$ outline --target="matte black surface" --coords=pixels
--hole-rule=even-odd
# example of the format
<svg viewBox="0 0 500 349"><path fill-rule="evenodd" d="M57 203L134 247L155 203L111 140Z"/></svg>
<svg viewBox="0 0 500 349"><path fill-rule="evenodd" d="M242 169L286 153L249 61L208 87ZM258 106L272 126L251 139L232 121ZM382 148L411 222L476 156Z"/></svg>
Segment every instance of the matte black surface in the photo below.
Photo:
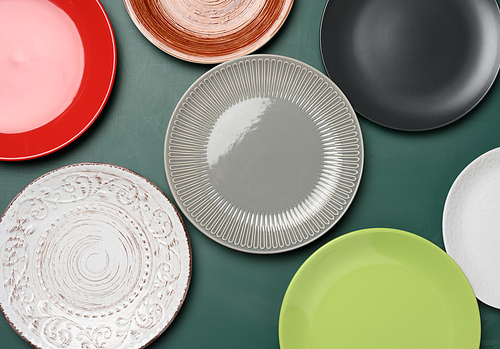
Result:
<svg viewBox="0 0 500 349"><path fill-rule="evenodd" d="M323 62L328 75L343 91L358 113L381 125L402 130L428 130L449 124L469 112L487 93L498 72L500 61L500 16L497 1L491 0L330 0L325 7L321 28L321 47Z"/></svg>

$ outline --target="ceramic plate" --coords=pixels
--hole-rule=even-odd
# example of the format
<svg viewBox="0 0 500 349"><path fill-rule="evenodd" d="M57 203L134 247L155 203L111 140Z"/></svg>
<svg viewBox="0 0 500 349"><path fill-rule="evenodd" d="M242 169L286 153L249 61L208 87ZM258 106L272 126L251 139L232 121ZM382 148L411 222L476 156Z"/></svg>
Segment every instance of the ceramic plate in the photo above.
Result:
<svg viewBox="0 0 500 349"><path fill-rule="evenodd" d="M479 157L466 167L456 179L450 190L445 203L443 217L443 236L446 250L462 269L469 280L478 299L494 308L500 308L500 257L498 252L500 248L500 237L499 233L500 221L500 147L486 153Z"/></svg>
<svg viewBox="0 0 500 349"><path fill-rule="evenodd" d="M397 348L422 349L440 349L444 348L465 349L479 348L480 338L480 317L477 303L470 285L461 270L445 252L427 240L416 235L399 230L379 228L356 231L333 240L311 255L295 274L285 294L279 318L279 339L281 349L366 348L380 349Z"/></svg>
<svg viewBox="0 0 500 349"><path fill-rule="evenodd" d="M144 178L126 169L107 164L86 163L68 166L49 172L28 185L11 203L0 219L0 276L3 281L0 288L1 309L10 325L31 345L39 349L72 348L119 348L136 349L143 348L161 334L172 321L183 303L191 277L191 250L186 230L175 208L164 194L153 184Z"/></svg>
<svg viewBox="0 0 500 349"><path fill-rule="evenodd" d="M238 0L234 1L220 0L205 1L201 0L167 0L163 1L149 0L123 0L134 23L146 38L161 50L175 57L185 60L198 63L218 63L250 53L261 47L273 37L285 21L292 6L294 0Z"/></svg>
<svg viewBox="0 0 500 349"><path fill-rule="evenodd" d="M368 119L384 126L400 130L415 131L432 129L446 125L462 117L475 107L486 94L496 77L500 64L500 14L496 0L416 0L329 0L324 11L321 28L321 49L324 65L330 78L346 93L356 111Z"/></svg>
<svg viewBox="0 0 500 349"><path fill-rule="evenodd" d="M0 42L2 46L0 53L0 143L0 160L23 160L43 156L62 148L72 142L91 126L102 110L109 96L114 80L116 68L116 47L111 25L105 12L98 0L80 1L48 0L8 0L0 2Z"/></svg>
<svg viewBox="0 0 500 349"><path fill-rule="evenodd" d="M170 120L165 140L165 168L170 187L178 205L195 226L209 237L226 246L242 251L260 253L281 252L301 246L319 237L337 222L351 204L357 190L362 172L363 158L362 136L356 116L344 95L326 76L304 63L285 57L269 55L256 55L236 59L213 68L196 81L181 98Z"/></svg>

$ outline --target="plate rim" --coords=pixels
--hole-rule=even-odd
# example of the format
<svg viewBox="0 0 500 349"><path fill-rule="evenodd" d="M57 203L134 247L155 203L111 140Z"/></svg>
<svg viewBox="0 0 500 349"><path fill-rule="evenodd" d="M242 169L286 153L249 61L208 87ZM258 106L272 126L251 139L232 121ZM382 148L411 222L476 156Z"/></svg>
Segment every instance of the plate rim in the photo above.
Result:
<svg viewBox="0 0 500 349"><path fill-rule="evenodd" d="M166 325L148 342L135 349L144 349L160 337L171 325L179 313L185 302L192 279L193 259L192 247L185 223L177 208L170 198L154 183L146 177L131 169L105 162L81 162L63 166L50 170L28 183L10 202L0 216L0 224L4 219L6 214L18 198L33 185L44 178L62 170L81 167L106 167L126 173L129 175L138 177L142 179L155 191L169 202L173 210L181 224L183 235L186 240L189 263L187 267L187 275L186 286L183 294L179 299L179 305ZM12 321L6 312L0 300L0 314L2 314L6 321L18 336L31 346L37 349L45 349L32 342Z"/></svg>
<svg viewBox="0 0 500 349"><path fill-rule="evenodd" d="M497 50L497 61L495 73L490 76L491 81L489 83L482 85L485 89L484 93L482 95L469 109L465 110L459 115L458 115L444 123L440 123L436 125L428 127L400 127L392 125L389 123L382 122L361 112L355 107L353 106L357 113L377 125L398 131L411 132L422 132L434 130L451 124L460 120L470 113L485 99L497 79L500 72L500 45ZM330 76L325 59L323 51L323 24L329 3L337 0L327 0L321 16L319 36L321 60L327 76ZM497 14L497 24L500 29L500 6L496 0L489 0L496 4ZM498 37L500 41L500 30Z"/></svg>
<svg viewBox="0 0 500 349"><path fill-rule="evenodd" d="M103 110L110 97L116 76L117 64L117 55L116 40L110 19L105 9L99 0L92 0L83 2L87 8L95 7L92 13L103 21L100 25L103 24L102 28L106 30L106 40L109 40L109 46L104 47L111 61L107 63L112 68L107 72L106 83L99 82L100 86L105 86L105 94L90 98L96 102L96 107L90 112L79 110L79 104L83 104L80 100L82 95L93 95L92 89L88 86L89 82L84 80L94 81L95 85L101 74L94 74L89 80L88 73L88 69L101 64L96 60L88 67L86 46L95 48L95 44L89 43L92 40L86 40L87 44L84 43L84 50L85 64L83 76L77 94L71 103L63 112L47 123L35 129L12 134L0 132L0 143L8 144L13 140L26 148L21 151L16 151L13 156L10 152L4 155L0 146L0 161L19 161L35 159L51 154L67 146L76 140L91 127ZM73 117L79 115L78 119L82 120L82 126L70 132L63 130L61 139L57 141L56 145L32 146L33 142L29 142L30 135L38 143L43 137L41 136L50 130L51 134L59 133L61 127L57 125L59 120ZM63 8L59 5L60 1L56 0L46 0L64 11L73 22L80 33L83 27L77 25L72 16L67 9L81 6L80 2L73 2L69 3Z"/></svg>
<svg viewBox="0 0 500 349"><path fill-rule="evenodd" d="M311 254L306 259L294 273L284 293L280 308L278 324L278 334L280 345L281 345L283 333L282 320L284 316L284 310L289 297L295 286L311 263L314 263L316 259L320 258L332 248L346 240L354 239L359 235L370 235L382 233L404 236L410 239L418 241L438 255L442 256L444 261L454 269L455 269L464 282L464 286L467 286L467 291L470 293L471 299L476 300L474 293L472 288L467 278L456 262L443 250L438 246L429 240L421 236L411 232L395 228L375 227L373 228L365 228L349 232L335 238L320 247ZM479 348L481 336L481 320L479 312L479 308L476 301L476 318L477 344Z"/></svg>
<svg viewBox="0 0 500 349"><path fill-rule="evenodd" d="M363 175L365 154L364 147L364 142L361 127L355 111L348 99L342 91L330 78L320 71L309 64L293 58L274 54L252 54L227 61L216 66L206 72L192 83L182 95L172 113L168 124L164 142L164 151L163 155L164 163L164 169L168 184L175 201L182 212L185 216L202 234L221 245L242 252L256 254L275 254L287 252L300 248L318 239L332 229L345 214L352 204L358 192ZM183 103L194 87L211 75L214 70L241 61L250 61L259 59L281 60L294 63L308 69L332 84L336 87L339 94L350 108L352 113L352 118L356 127L359 132L357 136L359 140L359 156L357 182L349 201L340 214L332 221L331 225L325 227L322 232L308 238L300 243L292 244L286 247L275 250L269 249L264 249L244 248L215 237L211 232L206 230L202 225L192 218L190 214L180 202L180 197L176 191L168 166L169 158L168 154L169 140L172 130L175 116L182 107Z"/></svg>
<svg viewBox="0 0 500 349"><path fill-rule="evenodd" d="M271 35L261 40L255 41L257 44L247 49L242 49L248 46L248 44L239 48L234 54L219 56L201 55L195 55L183 54L177 50L172 49L171 47L162 43L138 20L137 15L133 9L130 0L123 0L128 13L135 26L148 41L160 50L175 58L188 62L207 65L223 63L229 60L253 53L261 48L273 38L283 26L289 16L295 0L282 0L286 5L283 12L284 16L274 30L270 31ZM279 18L277 18L274 22L279 22ZM262 2L267 0L258 0Z"/></svg>

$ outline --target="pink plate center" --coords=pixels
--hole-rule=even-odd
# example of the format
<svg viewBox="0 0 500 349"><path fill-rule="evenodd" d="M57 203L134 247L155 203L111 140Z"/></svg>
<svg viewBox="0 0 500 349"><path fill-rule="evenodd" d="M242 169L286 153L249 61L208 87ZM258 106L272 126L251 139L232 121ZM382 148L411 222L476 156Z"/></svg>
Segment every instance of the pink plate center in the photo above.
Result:
<svg viewBox="0 0 500 349"><path fill-rule="evenodd" d="M84 70L84 55L83 44L76 25L64 11L48 0L2 0L0 6L0 133L22 133L43 126L63 113L73 101L79 89Z"/></svg>

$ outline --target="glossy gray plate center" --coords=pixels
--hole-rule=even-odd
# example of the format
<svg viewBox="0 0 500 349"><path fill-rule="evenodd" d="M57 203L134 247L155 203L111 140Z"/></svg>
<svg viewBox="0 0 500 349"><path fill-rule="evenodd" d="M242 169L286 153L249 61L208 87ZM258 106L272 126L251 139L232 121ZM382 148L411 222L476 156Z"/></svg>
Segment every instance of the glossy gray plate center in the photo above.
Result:
<svg viewBox="0 0 500 349"><path fill-rule="evenodd" d="M304 116L304 112L290 102L279 99L258 97L246 100L234 105L221 115L215 124L207 146L207 158L210 168L210 176L221 194L234 204L248 210L257 207L264 211L281 209L285 207L291 207L312 192L318 180L313 174L320 172L322 159L322 144L315 125L310 119Z"/></svg>

